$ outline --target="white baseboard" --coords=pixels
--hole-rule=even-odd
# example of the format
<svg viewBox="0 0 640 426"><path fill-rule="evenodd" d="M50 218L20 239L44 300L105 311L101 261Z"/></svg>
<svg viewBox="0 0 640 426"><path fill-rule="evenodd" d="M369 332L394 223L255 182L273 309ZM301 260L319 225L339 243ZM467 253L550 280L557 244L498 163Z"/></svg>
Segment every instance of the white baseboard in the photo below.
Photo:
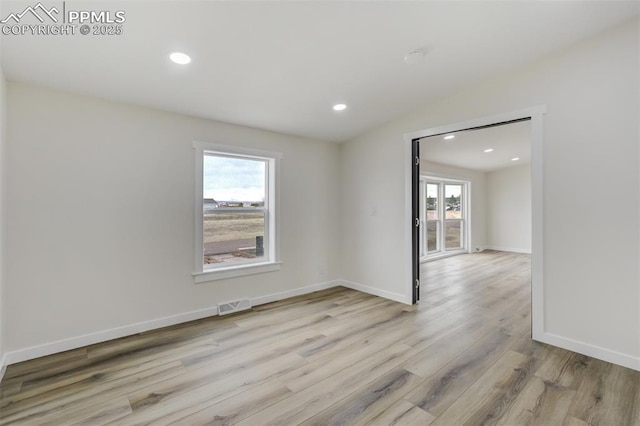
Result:
<svg viewBox="0 0 640 426"><path fill-rule="evenodd" d="M640 371L640 357L635 357L593 345L571 339L556 335L551 333L544 332L539 335L534 337L535 340L552 345L591 357L635 370Z"/></svg>
<svg viewBox="0 0 640 426"><path fill-rule="evenodd" d="M7 364L12 364L36 358L82 347L139 333L203 318L211 316L217 315L217 306L213 307L184 313L110 329L52 342L15 351L9 352L5 355Z"/></svg>
<svg viewBox="0 0 640 426"><path fill-rule="evenodd" d="M406 296L402 294L387 291L372 287L366 285L345 280L339 280L340 284L341 285L348 288L366 293L395 301L406 304L411 304L411 300L407 300Z"/></svg>
<svg viewBox="0 0 640 426"><path fill-rule="evenodd" d="M101 331L30 347L5 353L0 361L0 381L5 370L8 365L40 357L75 349L94 344L186 322L217 315L217 306L184 313ZM411 303L402 295L343 280L333 280L272 294L251 298L251 305L255 306L310 293L338 286L342 286L403 303Z"/></svg>
<svg viewBox="0 0 640 426"><path fill-rule="evenodd" d="M36 358L82 347L160 328L217 315L217 306L207 308L125 326L74 337L23 349L6 353L2 364L3 368L8 365ZM326 289L340 285L341 281L329 281L273 294L252 298L251 301L254 306Z"/></svg>
<svg viewBox="0 0 640 426"><path fill-rule="evenodd" d="M255 298L251 298L251 302L252 306L255 306L281 300L322 290L335 287L340 285L342 281L334 280L298 288Z"/></svg>
<svg viewBox="0 0 640 426"><path fill-rule="evenodd" d="M507 252L519 253L530 254L532 253L531 249L526 249L509 247L497 246L484 246L480 248L483 250L491 250Z"/></svg>

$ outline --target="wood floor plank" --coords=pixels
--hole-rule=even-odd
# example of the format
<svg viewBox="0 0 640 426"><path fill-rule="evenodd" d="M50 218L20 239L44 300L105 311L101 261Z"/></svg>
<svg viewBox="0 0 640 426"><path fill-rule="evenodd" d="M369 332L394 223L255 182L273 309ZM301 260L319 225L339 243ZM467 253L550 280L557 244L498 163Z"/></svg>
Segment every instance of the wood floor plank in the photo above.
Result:
<svg viewBox="0 0 640 426"><path fill-rule="evenodd" d="M473 306L466 306L462 308L450 310L450 312L433 319L427 319L417 327L416 331L403 342L421 351L438 342L445 337L448 339L462 336L465 331L471 334L482 333L481 327L483 330L490 326L495 329L495 325L489 321L485 321L484 309Z"/></svg>
<svg viewBox="0 0 640 426"><path fill-rule="evenodd" d="M228 316L205 318L9 366L0 387L0 425L169 425L231 424L258 425L332 424L403 425L440 425L625 426L640 426L640 373L531 340L530 257L526 254L487 251L442 259L422 265L421 303L410 306L340 287L324 290L260 306Z"/></svg>
<svg viewBox="0 0 640 426"><path fill-rule="evenodd" d="M513 404L496 424L502 426L525 425L562 425L566 417L570 406L576 395L576 391L544 380L534 376L516 398Z"/></svg>
<svg viewBox="0 0 640 426"><path fill-rule="evenodd" d="M568 388L575 388L577 379L582 377L582 372L587 366L588 357L558 348L554 348L535 373L539 377L551 383Z"/></svg>
<svg viewBox="0 0 640 426"><path fill-rule="evenodd" d="M66 424L93 426L106 424L111 421L121 418L131 412L131 408L127 399L122 397L104 402L99 402L90 406L83 406L79 407L75 410L68 410L65 414L65 420ZM57 420L43 423L43 425L58 426L59 424Z"/></svg>
<svg viewBox="0 0 640 426"><path fill-rule="evenodd" d="M516 352L509 351L445 411L432 422L432 426L440 426L463 425L469 424L480 425L492 424L500 420L510 408L516 397L522 390L533 375L537 360L526 357Z"/></svg>
<svg viewBox="0 0 640 426"><path fill-rule="evenodd" d="M184 374L186 372L178 361L159 366L123 378L103 383L91 383L85 388L75 386L59 390L51 394L40 395L32 400L23 400L14 406L10 406L6 409L0 410L0 425L11 424L39 424L47 422L56 423L61 423L66 420L68 411L74 411L81 407L90 407L96 403L106 399L113 399L151 384Z"/></svg>
<svg viewBox="0 0 640 426"><path fill-rule="evenodd" d="M337 402L344 399L350 394L403 363L407 359L415 354L415 350L409 346L398 344L383 350L374 355L361 360L348 369L333 375L311 386L296 392L291 396L244 420L239 424L254 425L258 424L267 425L299 424L333 405Z"/></svg>
<svg viewBox="0 0 640 426"><path fill-rule="evenodd" d="M74 361L87 358L87 347L77 349L63 352L34 360L13 364L6 371L0 387L13 384L17 381L22 381L26 375L45 369L50 370Z"/></svg>
<svg viewBox="0 0 640 426"><path fill-rule="evenodd" d="M353 425L363 425L370 424L372 420L396 402L404 395L416 387L423 379L402 368L396 368L371 383L365 387L353 393L302 423L304 425L332 425L336 424Z"/></svg>
<svg viewBox="0 0 640 426"><path fill-rule="evenodd" d="M527 356L543 360L546 359L554 348L549 345L532 340L527 332L527 335L519 337L515 336L515 342L511 349L512 350L520 353Z"/></svg>
<svg viewBox="0 0 640 426"><path fill-rule="evenodd" d="M378 332L390 332L398 328L409 327L407 321L411 321L411 316L405 309L405 305L397 304L381 309L376 312L363 313L359 321L355 323L348 321L340 321L336 326L322 327L313 327L327 337L325 339L321 339L296 352L310 362L323 357L340 350L371 336Z"/></svg>
<svg viewBox="0 0 640 426"><path fill-rule="evenodd" d="M376 355L381 351L397 344L407 335L400 330L396 333L376 333L341 349L327 354L323 357L317 358L283 376L279 380L293 391L298 391L315 384L331 376L351 367L362 360ZM411 333L410 329L407 333Z"/></svg>
<svg viewBox="0 0 640 426"><path fill-rule="evenodd" d="M376 425L402 426L419 425L428 426L435 418L435 417L426 412L405 400L399 400L387 408L371 420L369 424Z"/></svg>
<svg viewBox="0 0 640 426"><path fill-rule="evenodd" d="M588 374L584 374L577 390L577 394L569 411L569 415L595 426L616 424L627 425L639 425L637 416L640 399L640 372L634 371L598 360L589 360L587 370Z"/></svg>
<svg viewBox="0 0 640 426"><path fill-rule="evenodd" d="M589 424L588 423L574 417L567 417L563 423L562 422L562 426L589 426Z"/></svg>
<svg viewBox="0 0 640 426"><path fill-rule="evenodd" d="M194 404L163 417L161 421L165 424L184 425L226 425L236 423L293 394L289 388L276 382L267 382L239 394L233 398L229 398L213 403L208 400L198 404Z"/></svg>
<svg viewBox="0 0 640 426"><path fill-rule="evenodd" d="M441 365L435 364L433 368L428 371L429 377L415 389L404 398L427 412L437 417L456 401L472 385L507 352L511 344L511 337L498 330L494 330L455 357L450 361ZM435 367L440 367L436 372Z"/></svg>
<svg viewBox="0 0 640 426"><path fill-rule="evenodd" d="M293 353L280 356L243 370L221 377L214 378L209 376L201 369L152 385L127 395L133 412L120 420L117 424L126 425L142 423L153 423L174 412L205 401L216 402L231 397L287 373L303 364L304 360L298 354Z"/></svg>
<svg viewBox="0 0 640 426"><path fill-rule="evenodd" d="M57 366L53 368L36 371L25 376L21 387L24 392L36 392L56 384L61 384L75 380L82 381L86 379L88 375L102 375L113 370L117 370L164 358L176 352L182 354L217 346L211 339L206 337L185 341L177 341L157 343L152 343L142 348L137 348L128 353L118 353L102 359L96 358L88 358L77 361L68 362L66 366ZM11 400L22 398L19 396ZM4 402L0 402L1 407Z"/></svg>
<svg viewBox="0 0 640 426"><path fill-rule="evenodd" d="M420 352L405 364L405 369L419 376L425 378L441 368L470 347L475 347L474 344L493 331L493 335L505 342L510 338L503 333L496 332L491 324L485 324L481 322L475 321L469 324L469 326L461 328L452 333L445 336L440 344L429 346ZM495 340L491 340L490 345L496 344ZM493 350L495 346L489 346L488 350Z"/></svg>

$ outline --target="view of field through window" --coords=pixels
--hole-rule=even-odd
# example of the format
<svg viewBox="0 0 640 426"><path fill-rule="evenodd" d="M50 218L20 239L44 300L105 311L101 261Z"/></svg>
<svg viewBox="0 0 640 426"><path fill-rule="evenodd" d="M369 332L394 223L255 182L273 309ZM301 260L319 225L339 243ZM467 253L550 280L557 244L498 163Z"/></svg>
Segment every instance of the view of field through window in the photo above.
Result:
<svg viewBox="0 0 640 426"><path fill-rule="evenodd" d="M439 184L431 183L426 183L427 241L427 252L432 253L443 250L447 250L463 248L462 220L463 202L462 198L463 188L462 184L445 184L442 192ZM442 215L438 201L443 197L444 199L444 221L440 216ZM438 237L441 231L441 226L444 226L444 234L445 238L443 247Z"/></svg>
<svg viewBox="0 0 640 426"><path fill-rule="evenodd" d="M265 207L267 162L261 159L243 158L221 155L208 154L204 156L203 197L203 264L212 264L236 262L264 257L266 215Z"/></svg>

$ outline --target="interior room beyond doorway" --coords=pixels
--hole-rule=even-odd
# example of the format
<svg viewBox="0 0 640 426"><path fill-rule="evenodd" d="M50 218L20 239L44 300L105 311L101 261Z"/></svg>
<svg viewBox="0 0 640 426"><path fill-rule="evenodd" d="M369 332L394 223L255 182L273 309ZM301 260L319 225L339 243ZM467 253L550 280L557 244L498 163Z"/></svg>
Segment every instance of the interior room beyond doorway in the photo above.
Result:
<svg viewBox="0 0 640 426"><path fill-rule="evenodd" d="M422 235L420 260L424 262L443 257L466 253L480 252L486 249L519 253L531 253L532 216L531 191L531 123L527 120L433 136L422 139L420 173L421 177L420 200Z"/></svg>

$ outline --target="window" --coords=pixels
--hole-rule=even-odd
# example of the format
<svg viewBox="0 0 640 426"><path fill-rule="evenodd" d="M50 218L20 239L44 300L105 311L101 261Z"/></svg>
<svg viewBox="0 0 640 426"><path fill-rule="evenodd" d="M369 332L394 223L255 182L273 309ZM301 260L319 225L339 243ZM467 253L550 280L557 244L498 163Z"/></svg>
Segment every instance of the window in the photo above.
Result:
<svg viewBox="0 0 640 426"><path fill-rule="evenodd" d="M280 268L278 256L278 201L277 194L279 161L283 156L277 153L195 142L196 161L196 256L194 276L197 282L201 282L243 275L276 270Z"/></svg>
<svg viewBox="0 0 640 426"><path fill-rule="evenodd" d="M468 183L439 178L421 178L422 228L421 256L423 260L453 254L465 252L467 248L467 222L466 218L467 212L467 203Z"/></svg>
<svg viewBox="0 0 640 426"><path fill-rule="evenodd" d="M463 186L459 184L444 184L445 215L445 250L461 249L464 248L463 239L462 212L463 201L462 190Z"/></svg>
<svg viewBox="0 0 640 426"><path fill-rule="evenodd" d="M426 234L427 253L433 253L439 251L439 242L438 235L440 227L438 200L438 184L428 183L426 185L426 224L427 222L426 230Z"/></svg>

